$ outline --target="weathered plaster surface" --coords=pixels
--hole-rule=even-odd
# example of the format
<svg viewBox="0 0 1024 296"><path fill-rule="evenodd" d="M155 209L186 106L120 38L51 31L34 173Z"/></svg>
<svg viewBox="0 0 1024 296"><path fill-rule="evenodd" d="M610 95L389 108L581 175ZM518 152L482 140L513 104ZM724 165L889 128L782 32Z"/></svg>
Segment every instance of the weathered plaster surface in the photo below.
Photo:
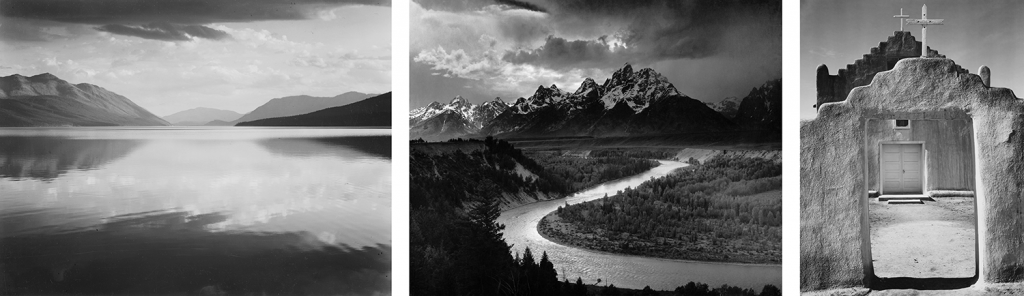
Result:
<svg viewBox="0 0 1024 296"><path fill-rule="evenodd" d="M863 55L862 59L857 60L852 64L848 64L845 68L839 69L837 75L830 75L827 66L823 65L818 66L816 75L817 97L816 107L831 102L836 102L845 100L852 89L870 83L876 73L892 69L900 59L920 57L922 52L921 43L914 38L910 32L904 31L897 31L884 42L880 42L878 46L870 49L870 53ZM945 57L931 49L930 56Z"/></svg>
<svg viewBox="0 0 1024 296"><path fill-rule="evenodd" d="M853 89L845 101L820 105L818 117L801 124L801 291L869 285L872 280L870 246L868 239L866 167L866 135L865 122L870 119L932 119L973 121L975 138L977 181L977 199L985 199L979 211L984 229L979 229L979 239L984 247L981 280L989 282L1011 282L1024 280L1024 147L1024 101L1018 98L1008 89L987 87L978 75L969 74L951 60L940 58L909 58L898 61L893 69L875 74L870 84Z"/></svg>

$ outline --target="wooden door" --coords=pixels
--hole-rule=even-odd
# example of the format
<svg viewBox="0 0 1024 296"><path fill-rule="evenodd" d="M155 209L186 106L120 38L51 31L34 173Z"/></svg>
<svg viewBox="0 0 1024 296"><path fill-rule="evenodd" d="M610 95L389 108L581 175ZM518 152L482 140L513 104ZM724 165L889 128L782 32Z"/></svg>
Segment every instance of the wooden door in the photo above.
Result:
<svg viewBox="0 0 1024 296"><path fill-rule="evenodd" d="M923 144L882 144L882 158L882 194L918 194L922 193L923 176Z"/></svg>

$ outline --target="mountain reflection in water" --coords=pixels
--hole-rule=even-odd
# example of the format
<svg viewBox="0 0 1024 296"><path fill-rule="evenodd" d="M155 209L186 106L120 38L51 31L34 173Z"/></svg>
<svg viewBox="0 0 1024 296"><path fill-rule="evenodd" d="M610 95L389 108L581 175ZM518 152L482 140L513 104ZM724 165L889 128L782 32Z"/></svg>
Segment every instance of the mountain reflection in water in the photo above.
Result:
<svg viewBox="0 0 1024 296"><path fill-rule="evenodd" d="M90 170L125 156L142 144L141 140L98 140L94 139L70 140L65 138L47 137L26 137L22 138L4 138L0 143L0 177L21 178L31 178L47 180L54 179L70 170Z"/></svg>
<svg viewBox="0 0 1024 296"><path fill-rule="evenodd" d="M359 129L249 128L172 128L78 128L0 129L0 294L169 294L370 295L391 294L391 139L389 130Z"/></svg>

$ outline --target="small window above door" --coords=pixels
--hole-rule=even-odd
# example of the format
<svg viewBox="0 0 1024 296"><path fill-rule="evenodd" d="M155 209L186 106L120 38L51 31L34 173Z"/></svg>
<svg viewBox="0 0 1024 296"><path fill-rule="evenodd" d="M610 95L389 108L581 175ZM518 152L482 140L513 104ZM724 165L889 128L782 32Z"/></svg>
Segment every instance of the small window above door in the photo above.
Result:
<svg viewBox="0 0 1024 296"><path fill-rule="evenodd" d="M894 129L910 129L910 122L911 121L907 120L895 119L897 120L893 120L893 125Z"/></svg>

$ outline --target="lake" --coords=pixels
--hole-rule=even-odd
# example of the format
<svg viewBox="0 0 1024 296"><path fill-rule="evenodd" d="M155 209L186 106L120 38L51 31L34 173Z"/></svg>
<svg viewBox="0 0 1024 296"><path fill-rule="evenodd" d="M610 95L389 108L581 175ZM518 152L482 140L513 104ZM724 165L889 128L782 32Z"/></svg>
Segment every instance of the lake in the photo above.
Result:
<svg viewBox="0 0 1024 296"><path fill-rule="evenodd" d="M391 130L385 129L219 128L160 128L0 128L0 294L82 293L87 294L289 294L339 294L360 295L391 294Z"/></svg>
<svg viewBox="0 0 1024 296"><path fill-rule="evenodd" d="M656 290L672 290L691 281L704 283L714 288L724 284L753 289L759 293L765 285L770 284L781 288L782 270L781 265L726 263L666 259L605 253L555 243L540 235L537 228L541 219L561 206L599 199L606 195L611 196L628 187L634 188L652 178L659 178L688 165L678 161L659 161L661 165L648 171L634 176L607 182L564 198L533 203L502 212L497 222L506 225L503 236L508 244L513 245L513 252L522 253L528 246L536 258L545 250L557 270L560 281L564 275L573 283L579 276L586 284L594 284L600 279L600 285L612 284L618 287L638 289L648 286Z"/></svg>

